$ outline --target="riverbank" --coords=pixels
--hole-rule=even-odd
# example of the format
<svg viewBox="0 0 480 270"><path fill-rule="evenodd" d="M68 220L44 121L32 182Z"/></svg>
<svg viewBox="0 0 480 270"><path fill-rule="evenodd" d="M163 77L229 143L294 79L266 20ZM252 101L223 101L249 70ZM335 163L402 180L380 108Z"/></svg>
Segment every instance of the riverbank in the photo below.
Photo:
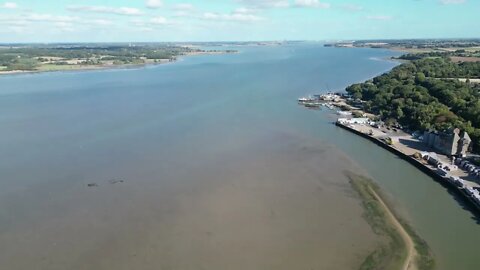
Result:
<svg viewBox="0 0 480 270"><path fill-rule="evenodd" d="M401 220L388 205L382 197L379 187L370 180L364 177L350 172L346 172L352 187L360 197L364 211L364 217L376 234L385 238L385 242L380 245L366 258L359 269L379 269L424 270L433 269L435 264L433 257L427 244L414 231L406 222Z"/></svg>
<svg viewBox="0 0 480 270"><path fill-rule="evenodd" d="M390 127L385 125L381 122L377 122L372 119L379 119L379 116L366 112L360 108L361 104L351 105L352 100L345 95L333 93L327 93L327 94L304 97L298 100L300 104L308 108L318 108L323 105L332 110L338 109L337 114L341 116L336 120L336 125L363 137L400 157L422 171L447 188L452 190L470 205L471 212L475 215L480 214L480 178L478 175L479 168L469 162L465 159L447 156L438 152L425 144L419 137L419 135L412 135L402 130L400 126Z"/></svg>
<svg viewBox="0 0 480 270"><path fill-rule="evenodd" d="M185 57L197 56L202 55L211 55L237 53L230 51L192 51L194 52L189 52L171 59L160 59L154 60L150 59L146 59L144 63L124 64L116 64L110 63L95 65L76 64L62 65L41 65L38 69L34 70L0 70L0 76L10 75L29 74L52 72L84 71L106 70L125 69L132 69L146 67L151 66L162 65L176 62Z"/></svg>
<svg viewBox="0 0 480 270"><path fill-rule="evenodd" d="M4 71L0 71L0 76L11 75L28 74L32 74L52 72L87 71L104 70L127 69L132 69L144 67L164 64L176 62L178 60L171 60L165 59L166 61L155 62L140 64L131 64L109 65L72 65L58 66L36 70L18 70Z"/></svg>
<svg viewBox="0 0 480 270"><path fill-rule="evenodd" d="M466 202L469 207L468 208L474 215L478 216L480 212L480 204L472 196L468 191L476 189L480 187L475 181L468 181L468 173L460 171L449 173L457 175L441 175L436 167L429 165L421 159L414 158L415 154L423 149L420 149L421 143L412 139L408 140L406 136L401 135L393 139L387 135L373 127L366 127L365 124L359 123L346 123L341 120L336 122L337 126L352 132L371 141L381 147L398 156L422 171L448 189L454 192L455 196L462 199L461 202ZM461 179L461 181L457 181L454 179ZM394 146L395 142L399 146Z"/></svg>

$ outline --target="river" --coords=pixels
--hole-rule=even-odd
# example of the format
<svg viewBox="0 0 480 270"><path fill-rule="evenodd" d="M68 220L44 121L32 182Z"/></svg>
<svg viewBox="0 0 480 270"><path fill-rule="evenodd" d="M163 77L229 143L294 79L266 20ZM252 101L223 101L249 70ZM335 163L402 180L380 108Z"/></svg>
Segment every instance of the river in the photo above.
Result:
<svg viewBox="0 0 480 270"><path fill-rule="evenodd" d="M12 75L0 77L0 265L1 269L162 269L355 269L379 241L362 218L362 209L343 172L349 170L370 176L384 189L392 203L430 245L438 261L438 269L479 269L476 246L480 241L480 227L470 213L462 208L447 191L431 179L395 156L367 141L332 125L329 112L308 110L297 105L295 99L302 95L340 89L391 69L397 64L385 59L398 53L383 50L327 48L316 42L291 45L238 47L239 54L191 56L171 64L135 69Z"/></svg>

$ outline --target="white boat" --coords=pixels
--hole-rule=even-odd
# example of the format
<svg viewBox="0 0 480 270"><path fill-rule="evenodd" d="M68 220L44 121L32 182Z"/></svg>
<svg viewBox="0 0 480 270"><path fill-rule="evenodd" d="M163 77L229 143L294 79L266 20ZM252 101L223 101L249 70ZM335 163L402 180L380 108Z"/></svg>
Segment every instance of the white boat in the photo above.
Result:
<svg viewBox="0 0 480 270"><path fill-rule="evenodd" d="M307 97L302 97L298 99L298 102L300 103L313 102L318 100L313 97L309 96Z"/></svg>

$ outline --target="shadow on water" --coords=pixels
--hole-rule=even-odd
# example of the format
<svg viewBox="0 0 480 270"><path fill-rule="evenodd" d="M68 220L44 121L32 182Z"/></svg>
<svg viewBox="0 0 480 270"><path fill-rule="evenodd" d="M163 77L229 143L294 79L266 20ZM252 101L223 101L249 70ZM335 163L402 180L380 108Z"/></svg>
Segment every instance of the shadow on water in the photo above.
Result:
<svg viewBox="0 0 480 270"><path fill-rule="evenodd" d="M453 198L461 207L464 210L470 213L471 215L471 219L474 220L477 225L480 225L480 214L479 214L477 209L473 206L471 202L466 199L463 194L459 193L461 192L457 190L452 190L451 187L450 187L443 183L441 183L441 184Z"/></svg>

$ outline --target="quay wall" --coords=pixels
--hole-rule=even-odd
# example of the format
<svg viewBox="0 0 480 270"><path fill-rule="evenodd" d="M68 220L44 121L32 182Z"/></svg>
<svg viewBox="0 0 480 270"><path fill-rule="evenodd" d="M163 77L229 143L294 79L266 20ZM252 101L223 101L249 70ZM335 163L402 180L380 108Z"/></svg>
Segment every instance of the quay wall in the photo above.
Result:
<svg viewBox="0 0 480 270"><path fill-rule="evenodd" d="M338 122L334 123L339 127L349 131L366 139L385 149L401 158L417 168L432 178L446 188L454 192L454 196L458 197L469 206L469 210L472 210L473 213L480 216L480 206L476 204L471 197L467 195L463 188L460 188L450 182L444 177L435 172L436 171L426 166L414 158L406 154L395 148L388 145L382 141L367 134L361 132L353 128Z"/></svg>

